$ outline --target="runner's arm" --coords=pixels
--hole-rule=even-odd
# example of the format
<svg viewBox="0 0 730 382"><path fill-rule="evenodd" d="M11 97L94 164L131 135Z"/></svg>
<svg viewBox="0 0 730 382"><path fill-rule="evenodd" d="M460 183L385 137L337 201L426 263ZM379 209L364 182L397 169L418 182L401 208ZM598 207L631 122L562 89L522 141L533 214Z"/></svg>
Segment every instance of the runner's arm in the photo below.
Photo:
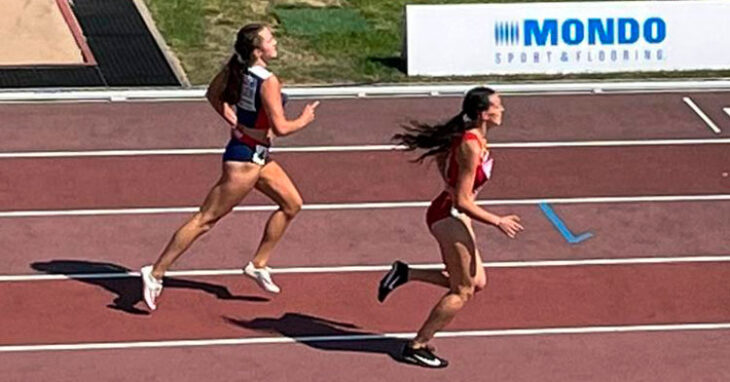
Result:
<svg viewBox="0 0 730 382"><path fill-rule="evenodd" d="M297 118L293 120L287 120L285 116L281 96L281 84L276 76L273 75L263 82L261 90L261 96L264 107L271 123L273 132L278 136L285 136L290 134L305 127L314 120L314 110L319 103L319 101L306 105L301 115Z"/></svg>
<svg viewBox="0 0 730 382"><path fill-rule="evenodd" d="M456 160L459 166L459 172L455 189L454 202L457 209L471 218L483 223L497 226L500 220L499 216L489 212L482 208L476 205L473 190L475 176L479 163L479 155L481 148L477 142L472 140L465 140L459 147Z"/></svg>
<svg viewBox="0 0 730 382"><path fill-rule="evenodd" d="M477 169L481 162L479 154L482 148L475 141L467 141L461 144L457 157L460 170L458 175L455 193L455 204L457 209L471 218L483 223L494 225L504 232L508 237L513 238L524 229L520 222L520 218L516 215L511 215L501 216L491 213L476 205L473 191L473 184Z"/></svg>

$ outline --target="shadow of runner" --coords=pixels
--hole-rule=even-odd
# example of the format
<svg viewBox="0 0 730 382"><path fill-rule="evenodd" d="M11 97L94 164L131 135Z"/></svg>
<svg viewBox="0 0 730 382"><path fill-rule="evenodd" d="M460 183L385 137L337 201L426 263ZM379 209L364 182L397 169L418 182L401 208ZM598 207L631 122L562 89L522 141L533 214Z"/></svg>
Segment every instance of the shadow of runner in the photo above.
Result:
<svg viewBox="0 0 730 382"><path fill-rule="evenodd" d="M48 262L35 262L30 265L34 270L50 274L61 274L82 282L101 287L117 295L112 304L107 305L107 307L132 314L147 315L148 311L135 308L136 304L142 301L142 285L138 276L120 276L108 277L112 274L126 273L132 270L112 263L107 263L73 260L53 260ZM222 300L236 300L254 302L267 302L268 298L256 296L240 296L231 294L226 287L215 284L164 277L164 288L176 288L197 289L213 295Z"/></svg>
<svg viewBox="0 0 730 382"><path fill-rule="evenodd" d="M412 364L401 358L401 352L407 341L402 339L388 338L379 334L347 329L359 329L355 325L348 323L343 323L298 313L286 313L278 318L256 318L252 320L235 319L228 317L223 317L226 322L239 327L268 333L279 334L293 339L298 342L317 349L331 351L348 351L385 354L398 362ZM331 340L308 340L307 337L344 337L356 336L371 336L375 338L359 339L340 338Z"/></svg>

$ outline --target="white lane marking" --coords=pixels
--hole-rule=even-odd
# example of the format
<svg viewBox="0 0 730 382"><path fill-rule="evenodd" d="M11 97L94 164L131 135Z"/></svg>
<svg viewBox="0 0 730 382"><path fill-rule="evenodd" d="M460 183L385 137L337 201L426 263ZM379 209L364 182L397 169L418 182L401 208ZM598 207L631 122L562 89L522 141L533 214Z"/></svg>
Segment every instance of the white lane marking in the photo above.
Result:
<svg viewBox="0 0 730 382"><path fill-rule="evenodd" d="M152 341L79 343L22 345L6 345L0 346L0 352L58 351L69 350L96 350L187 347L274 344L283 344L325 342L358 341L393 339L411 339L416 333L404 333L363 334L320 336L276 337L207 339ZM582 334L623 333L652 332L694 331L725 330L730 329L730 323L721 322L719 323L692 323L635 325L564 327L532 328L518 329L502 329L438 332L436 338L499 337L549 335Z"/></svg>
<svg viewBox="0 0 730 382"><path fill-rule="evenodd" d="M730 255L714 255L708 256L645 257L633 258L609 258L566 260L507 261L484 263L484 267L493 268L526 268L549 267L584 266L602 266L625 265L693 263L724 262L730 262ZM8 275L0 275L0 282L50 281L57 280L92 279L109 279L139 277L141 273L134 271L126 272L102 273L56 274ZM302 267L284 267L271 269L271 274L309 274L332 273L369 272L381 272L390 270L392 265L360 265L356 266L324 266ZM166 272L166 277L224 276L237 275L243 275L243 269L238 268L234 269L186 270ZM444 269L442 262L432 264L410 264L413 269Z"/></svg>
<svg viewBox="0 0 730 382"><path fill-rule="evenodd" d="M189 149L143 149L135 150L129 149L107 150L67 151L8 152L0 153L0 159L46 158L95 157L140 156L175 155L218 155L225 151L221 148L193 148ZM721 139L662 139L590 141L523 142L490 143L491 148L546 148L569 147L600 147L633 146L678 145L694 145L730 143L730 137ZM395 145L341 145L337 146L325 146L275 147L271 148L271 153L301 153L334 152L388 151L399 151L404 150L405 146Z"/></svg>
<svg viewBox="0 0 730 382"><path fill-rule="evenodd" d="M725 138L719 139L658 139L636 140L619 140L597 141L577 141L555 142L519 142L497 143L490 143L489 146L496 148L546 148L569 147L603 147L626 146L647 146L670 145L692 145L711 144L730 143L730 139Z"/></svg>
<svg viewBox="0 0 730 382"><path fill-rule="evenodd" d="M730 107L727 107L723 109L725 113L729 116L730 116Z"/></svg>
<svg viewBox="0 0 730 382"><path fill-rule="evenodd" d="M502 93L521 94L554 94L595 92L597 88L604 92L625 93L646 93L676 91L700 91L727 90L730 86L730 80L702 80L700 81L660 81L576 82L557 83L553 82L541 83L492 85L495 90ZM68 101L73 102L104 101L119 99L130 101L177 101L190 100L201 101L205 100L206 87L196 87L188 89L101 90L66 90L58 89L27 91L0 92L0 103L7 103ZM475 85L439 84L428 85L391 85L316 87L287 87L282 90L292 98L357 97L390 96L411 97L432 94L461 96Z"/></svg>
<svg viewBox="0 0 730 382"><path fill-rule="evenodd" d="M716 134L720 134L721 130L717 126L689 97L684 97L683 100L708 126Z"/></svg>
<svg viewBox="0 0 730 382"><path fill-rule="evenodd" d="M129 156L145 156L168 155L202 155L221 154L225 150L217 148L199 148L195 149L152 149L130 150L121 149L119 150L99 150L77 151L48 151L26 152L12 152L0 153L0 158L5 159L40 158L57 158L80 157L106 157Z"/></svg>
<svg viewBox="0 0 730 382"><path fill-rule="evenodd" d="M710 194L704 195L637 196L617 197L593 197L559 198L511 199L487 200L477 200L476 205L495 206L508 205L512 206L525 205L533 205L542 203L559 204L628 203L659 202L687 202L710 201L723 201L730 200L730 194ZM191 213L199 211L199 207L161 207L159 208L134 208L100 209L48 210L0 211L0 218L54 217L73 216L137 215L155 214ZM303 204L303 210L322 211L339 210L414 208L427 207L431 201L405 201L401 202L334 203L312 204ZM255 205L251 206L239 206L234 208L233 212L262 212L275 210L279 207L273 205Z"/></svg>

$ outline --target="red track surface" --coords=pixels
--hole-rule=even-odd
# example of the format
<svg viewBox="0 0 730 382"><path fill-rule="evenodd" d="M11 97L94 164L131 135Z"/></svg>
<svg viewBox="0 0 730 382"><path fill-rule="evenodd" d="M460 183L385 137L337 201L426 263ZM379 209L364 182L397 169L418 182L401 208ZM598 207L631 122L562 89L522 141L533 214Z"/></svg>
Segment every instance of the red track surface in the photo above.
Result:
<svg viewBox="0 0 730 382"><path fill-rule="evenodd" d="M590 231L595 236L579 245L569 246L536 206L500 206L492 209L500 213L513 212L519 214L527 227L518 240L506 240L503 235L493 228L477 225L478 246L488 261L558 260L562 259L662 257L728 254L727 233L729 229L730 202L697 202L555 205L554 209L575 232ZM142 215L3 219L0 236L4 238L4 274L32 274L31 263L46 263L57 260L115 264L120 267L138 268L159 252L170 234L184 221L188 214ZM434 263L439 261L436 243L426 230L423 207L374 210L302 211L278 247L271 261L274 266L326 266L359 264L374 265L388 264L396 256L414 263ZM226 217L206 236L200 239L175 265L175 269L215 269L241 268L255 250L269 212L239 212Z"/></svg>
<svg viewBox="0 0 730 382"><path fill-rule="evenodd" d="M228 136L224 123L206 103L192 102L87 103L33 105L0 105L0 112L3 122L0 126L0 151L14 151L223 147ZM583 96L570 95L556 96L507 96L504 100L507 109L503 128L489 134L492 142L538 141L605 140L689 138L710 138L716 136L681 99L689 94L655 94ZM399 130L399 125L413 119L436 122L455 114L460 106L459 97L429 98L324 99L317 111L317 120L314 125L292 136L277 141L278 146L373 144L389 143L390 136ZM723 129L722 137L730 137L730 121L720 108L729 106L727 93L697 93L688 95ZM293 101L287 108L291 115L300 111L305 101Z"/></svg>
<svg viewBox="0 0 730 382"><path fill-rule="evenodd" d="M730 177L723 177L721 173L730 171L730 152L725 145L586 148L516 149L493 150L496 161L493 180L481 195L486 198L503 199L592 196L714 194L730 191ZM136 207L191 206L199 204L220 173L220 155L200 156L25 159L9 159L0 161L0 173L6 185L0 194L0 210ZM418 166L407 162L409 156L401 152L337 152L333 153L302 153L280 154L275 157L295 181L306 203L325 203L430 200L443 186L434 166ZM250 204L269 203L262 196L253 195L244 202Z"/></svg>
<svg viewBox="0 0 730 382"><path fill-rule="evenodd" d="M369 332L413 332L432 307L424 301L436 301L443 292L440 288L413 284L401 289L380 307L374 297L380 273L353 273L349 274L280 275L277 280L285 293L269 301L244 277L190 278L170 281L160 308L152 317L129 315L114 309L99 309L108 304L132 311L133 296L140 296L138 278L112 280L62 281L8 283L4 286L0 303L17 307L0 318L0 344L31 344L221 338L283 334L291 337ZM554 327L720 322L730 314L730 296L726 293L730 267L728 263L709 263L700 265L662 265L509 269L493 269L488 272L490 290L473 301L449 326L449 330L465 330ZM336 325L322 324L298 314L355 325L352 329L343 330ZM26 312L44 312L35 316Z"/></svg>
<svg viewBox="0 0 730 382"><path fill-rule="evenodd" d="M684 382L700 377L710 381L722 381L730 378L727 362L730 352L730 338L725 331L710 332L633 333L584 335L553 335L513 337L438 339L438 349L455 361L447 369L434 371L411 367L394 362L383 352L381 344L366 345L372 351L354 351L346 345L337 350L322 350L306 344L289 345L219 346L196 348L131 349L119 350L56 352L52 358L42 352L4 354L1 359L14 366L4 375L10 380L45 380L52 374L55 381L163 379L173 376L179 380L207 380L246 381L262 379L277 381L302 380L334 380L349 381L378 380L427 381L461 380L486 378L503 381L639 381L654 380Z"/></svg>
<svg viewBox="0 0 730 382"><path fill-rule="evenodd" d="M0 370L6 380L281 380L457 380L489 378L499 380L723 380L730 379L728 330L460 338L434 341L453 364L444 371L423 370L396 362L389 356L402 342L392 340L147 349L0 352ZM284 292L276 297L264 296L243 276L170 278L159 311L145 315L137 278L0 282L0 346L15 345L325 335L415 331L442 291L427 285L408 285L380 306L373 297L380 272L275 275ZM449 327L450 331L521 328L619 326L647 324L730 323L729 261L705 263L489 269L490 284ZM577 245L568 245L535 205L489 207L499 213L520 213L528 230L512 242L493 229L477 226L478 244L487 261L562 260L727 255L729 201L553 205L556 211L575 233L590 231L595 236ZM484 200L561 197L730 194L730 151L725 144L599 148L495 149L496 175L481 195ZM0 211L197 206L219 174L219 155L43 159L0 159ZM77 150L220 147L226 138L225 128L207 106L198 102L173 103L0 105L1 151ZM4 249L2 275L124 271L152 261L185 214L4 218L0 230ZM507 97L507 127L493 131L491 142L705 138L716 137L681 100L685 94ZM380 265L400 257L416 263L437 263L436 245L425 229L423 208L303 211L274 255L273 266ZM296 182L308 204L430 200L441 186L434 167L408 164L412 155L397 152L283 153L275 155ZM431 121L450 115L459 106L456 98L326 100L318 110L317 125L277 143L281 146L383 144L408 119ZM239 268L254 249L268 212L240 212L226 218L175 265L177 269ZM730 119L722 113L727 93L690 94L728 136ZM244 205L270 203L258 195L250 195Z"/></svg>

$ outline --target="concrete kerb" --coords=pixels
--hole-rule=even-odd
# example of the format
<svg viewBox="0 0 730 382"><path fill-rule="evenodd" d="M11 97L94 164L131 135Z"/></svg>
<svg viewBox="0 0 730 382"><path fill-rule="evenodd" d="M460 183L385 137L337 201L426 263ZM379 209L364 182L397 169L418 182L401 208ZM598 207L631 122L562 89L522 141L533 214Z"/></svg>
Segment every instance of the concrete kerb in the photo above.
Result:
<svg viewBox="0 0 730 382"><path fill-rule="evenodd" d="M730 91L730 79L715 79L699 81L605 82L546 83L496 84L489 86L504 94L563 94L586 93L643 93L677 91ZM126 101L200 100L204 98L206 87L198 87L189 89L173 88L143 89L106 89L102 90L48 89L11 91L0 91L0 102L43 102L64 101L68 102L101 101L121 102ZM439 85L386 85L364 86L310 87L287 87L283 91L292 98L353 98L399 96L403 97L446 96L461 95L479 83Z"/></svg>

